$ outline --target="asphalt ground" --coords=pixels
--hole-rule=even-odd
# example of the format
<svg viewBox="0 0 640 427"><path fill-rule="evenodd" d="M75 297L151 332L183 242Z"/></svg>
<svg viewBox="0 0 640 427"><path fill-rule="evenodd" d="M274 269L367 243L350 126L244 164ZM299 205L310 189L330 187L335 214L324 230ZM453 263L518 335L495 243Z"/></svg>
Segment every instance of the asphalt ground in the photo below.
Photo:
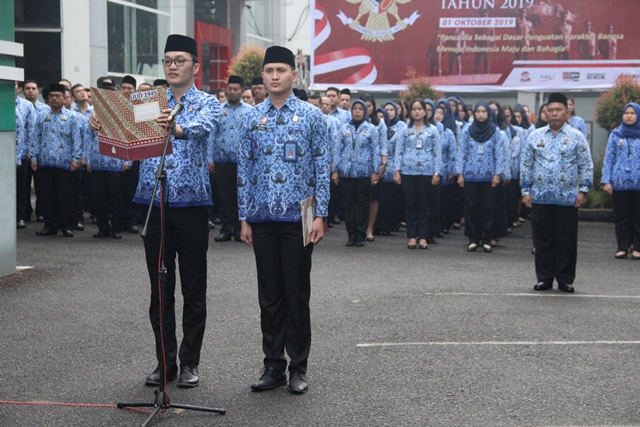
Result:
<svg viewBox="0 0 640 427"><path fill-rule="evenodd" d="M210 236L209 262L208 317L200 370L202 384L196 389L180 389L170 383L170 402L227 409L224 415L172 409L154 419L156 426L640 426L638 362L640 355L640 261L614 260L615 240L612 223L580 223L576 293L571 295L554 290L541 293L532 291L535 281L529 222L501 241L493 253L467 253L463 231L454 231L425 250L408 250L402 233L380 238L362 248L347 248L344 225L335 226L314 250L312 278L312 316L313 338L308 377L311 391L298 397L283 388L257 394L248 388L262 373L262 357L255 267L252 249L239 242L214 243L215 229ZM110 407L7 404L3 402L53 402L94 405L121 402L153 402L155 389L144 385L144 376L155 367L153 337L147 316L149 291L141 237L125 233L123 240L91 238L97 227L92 224L73 238L35 236L41 224L31 223L18 233L18 265L34 267L0 280L0 426L136 426L145 421L146 414Z"/></svg>

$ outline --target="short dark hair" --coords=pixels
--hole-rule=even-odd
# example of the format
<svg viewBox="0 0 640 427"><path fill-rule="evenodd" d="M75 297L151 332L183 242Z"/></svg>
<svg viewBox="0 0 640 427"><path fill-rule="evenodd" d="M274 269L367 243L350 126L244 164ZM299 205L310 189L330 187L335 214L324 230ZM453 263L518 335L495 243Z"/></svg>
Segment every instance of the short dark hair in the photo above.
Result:
<svg viewBox="0 0 640 427"><path fill-rule="evenodd" d="M328 87L325 91L325 95L328 91L332 91L336 92L337 95L340 96L341 92L337 87Z"/></svg>
<svg viewBox="0 0 640 427"><path fill-rule="evenodd" d="M102 76L97 79L97 85L98 87L102 87L104 81L106 80L110 80L113 85L113 80L111 77L107 76Z"/></svg>
<svg viewBox="0 0 640 427"><path fill-rule="evenodd" d="M309 99L321 100L321 95L315 92L308 96L308 100Z"/></svg>
<svg viewBox="0 0 640 427"><path fill-rule="evenodd" d="M27 83L34 83L37 87L38 85L38 84L35 80L31 79L27 79L29 80L25 80L23 84L23 88Z"/></svg>
<svg viewBox="0 0 640 427"><path fill-rule="evenodd" d="M84 86L83 85L78 83L73 86L72 85L71 91L72 95L76 88L80 87L84 88Z"/></svg>

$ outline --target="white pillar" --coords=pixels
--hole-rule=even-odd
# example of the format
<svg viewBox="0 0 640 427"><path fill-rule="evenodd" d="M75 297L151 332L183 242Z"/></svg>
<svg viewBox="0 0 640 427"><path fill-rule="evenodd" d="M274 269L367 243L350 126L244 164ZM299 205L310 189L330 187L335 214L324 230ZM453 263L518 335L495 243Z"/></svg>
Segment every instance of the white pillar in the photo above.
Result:
<svg viewBox="0 0 640 427"><path fill-rule="evenodd" d="M62 77L69 80L74 84L79 83L88 86L91 82L91 41L90 36L91 32L90 7L91 2L84 0L61 0L61 24L62 32L61 36L62 58ZM106 22L106 12L103 18Z"/></svg>
<svg viewBox="0 0 640 427"><path fill-rule="evenodd" d="M107 0L90 0L90 6L89 19L91 23L90 30L90 51L89 55L90 63L90 74L89 81L84 84L96 87L98 77L108 75L108 37L107 14Z"/></svg>

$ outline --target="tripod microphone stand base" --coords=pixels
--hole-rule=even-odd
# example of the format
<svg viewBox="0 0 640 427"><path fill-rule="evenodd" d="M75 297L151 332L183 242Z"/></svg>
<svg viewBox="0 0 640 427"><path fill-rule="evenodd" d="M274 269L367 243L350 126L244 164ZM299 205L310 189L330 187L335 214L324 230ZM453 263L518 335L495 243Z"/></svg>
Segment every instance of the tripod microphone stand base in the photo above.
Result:
<svg viewBox="0 0 640 427"><path fill-rule="evenodd" d="M157 389L155 392L156 397L154 403L117 403L116 406L120 409L139 407L145 407L154 408L153 410L147 419L140 427L146 427L160 411L164 411L170 408L182 409L216 413L223 415L227 412L224 409L212 408L189 405L170 403L166 397L165 393Z"/></svg>

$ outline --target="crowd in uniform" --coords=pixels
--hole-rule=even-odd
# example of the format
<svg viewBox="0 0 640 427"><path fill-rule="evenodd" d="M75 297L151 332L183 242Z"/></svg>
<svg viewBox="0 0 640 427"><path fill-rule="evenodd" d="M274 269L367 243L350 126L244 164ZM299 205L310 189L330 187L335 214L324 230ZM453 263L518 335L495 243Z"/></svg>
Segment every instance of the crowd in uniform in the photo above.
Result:
<svg viewBox="0 0 640 427"><path fill-rule="evenodd" d="M388 101L380 109L370 94L353 100L351 90L329 87L325 92L308 95L303 90L284 92L279 88L292 87L296 73L279 67L293 61L291 52L282 48L269 48L263 67L273 85L267 87L262 77L255 77L248 88L241 77L230 75L226 88L204 94L185 78L180 101L190 105L174 132L174 152L166 167L174 169L168 203L172 209L167 214L178 231L183 224L201 238L182 254L177 231L173 256L193 258L195 277L180 282L193 284L193 295L184 298L201 302L206 284L206 258L208 230L221 223L215 242L242 241L253 246L257 262L265 357L265 373L253 390L268 390L286 382L284 346L290 358L290 391L298 393L308 389L304 376L310 341L308 304L312 246L300 248L300 198L315 195L317 220L329 227L345 222L348 247L359 247L405 227L408 249L425 249L452 230L464 228L469 253L480 249L487 253L524 221L532 219L537 291L550 289L555 279L562 291L573 292L577 244L577 213L593 183L593 164L583 119L575 116L573 101L558 93L552 94L536 116L523 105L503 106L494 101L481 101L469 109L459 97ZM45 104L38 101L38 83L29 80L23 84L25 99L16 95L18 202L17 228L24 228L32 213L30 203L31 175L35 178L37 220L45 223L37 235L72 235L83 228L84 210L88 210L99 227L94 237L122 238L121 231L138 232L137 204L147 205L158 196L152 194L156 159L148 159L137 165L100 154L89 90L62 80L43 89ZM639 105L630 103L624 110L624 121L609 139L602 182L614 196L619 257L640 258L640 158ZM190 387L198 384L197 368L206 309L198 305L191 325L184 324L185 336L179 355L187 372L180 371L179 385ZM170 108L179 100L171 98L188 58L168 55L176 51L197 55L193 39L169 36L163 62L167 79L153 84L168 84ZM153 290L159 276L155 264L159 241L151 237L144 241L153 295L150 316L156 333L158 359L162 358L157 318L152 313L159 303ZM283 308L273 309L273 293L299 311L282 313ZM170 343L169 377L177 375L175 341ZM119 90L129 94L137 88L134 77L125 76ZM145 383L153 386L159 382L160 363ZM98 87L115 90L113 79L99 78ZM280 259L275 246L292 255L296 261ZM324 235L314 220L313 244ZM285 328L294 328L296 339L283 340ZM301 289L289 289L297 279L305 283ZM172 290L175 285L175 259L169 259L173 271ZM153 216L152 223L159 233L159 216Z"/></svg>

